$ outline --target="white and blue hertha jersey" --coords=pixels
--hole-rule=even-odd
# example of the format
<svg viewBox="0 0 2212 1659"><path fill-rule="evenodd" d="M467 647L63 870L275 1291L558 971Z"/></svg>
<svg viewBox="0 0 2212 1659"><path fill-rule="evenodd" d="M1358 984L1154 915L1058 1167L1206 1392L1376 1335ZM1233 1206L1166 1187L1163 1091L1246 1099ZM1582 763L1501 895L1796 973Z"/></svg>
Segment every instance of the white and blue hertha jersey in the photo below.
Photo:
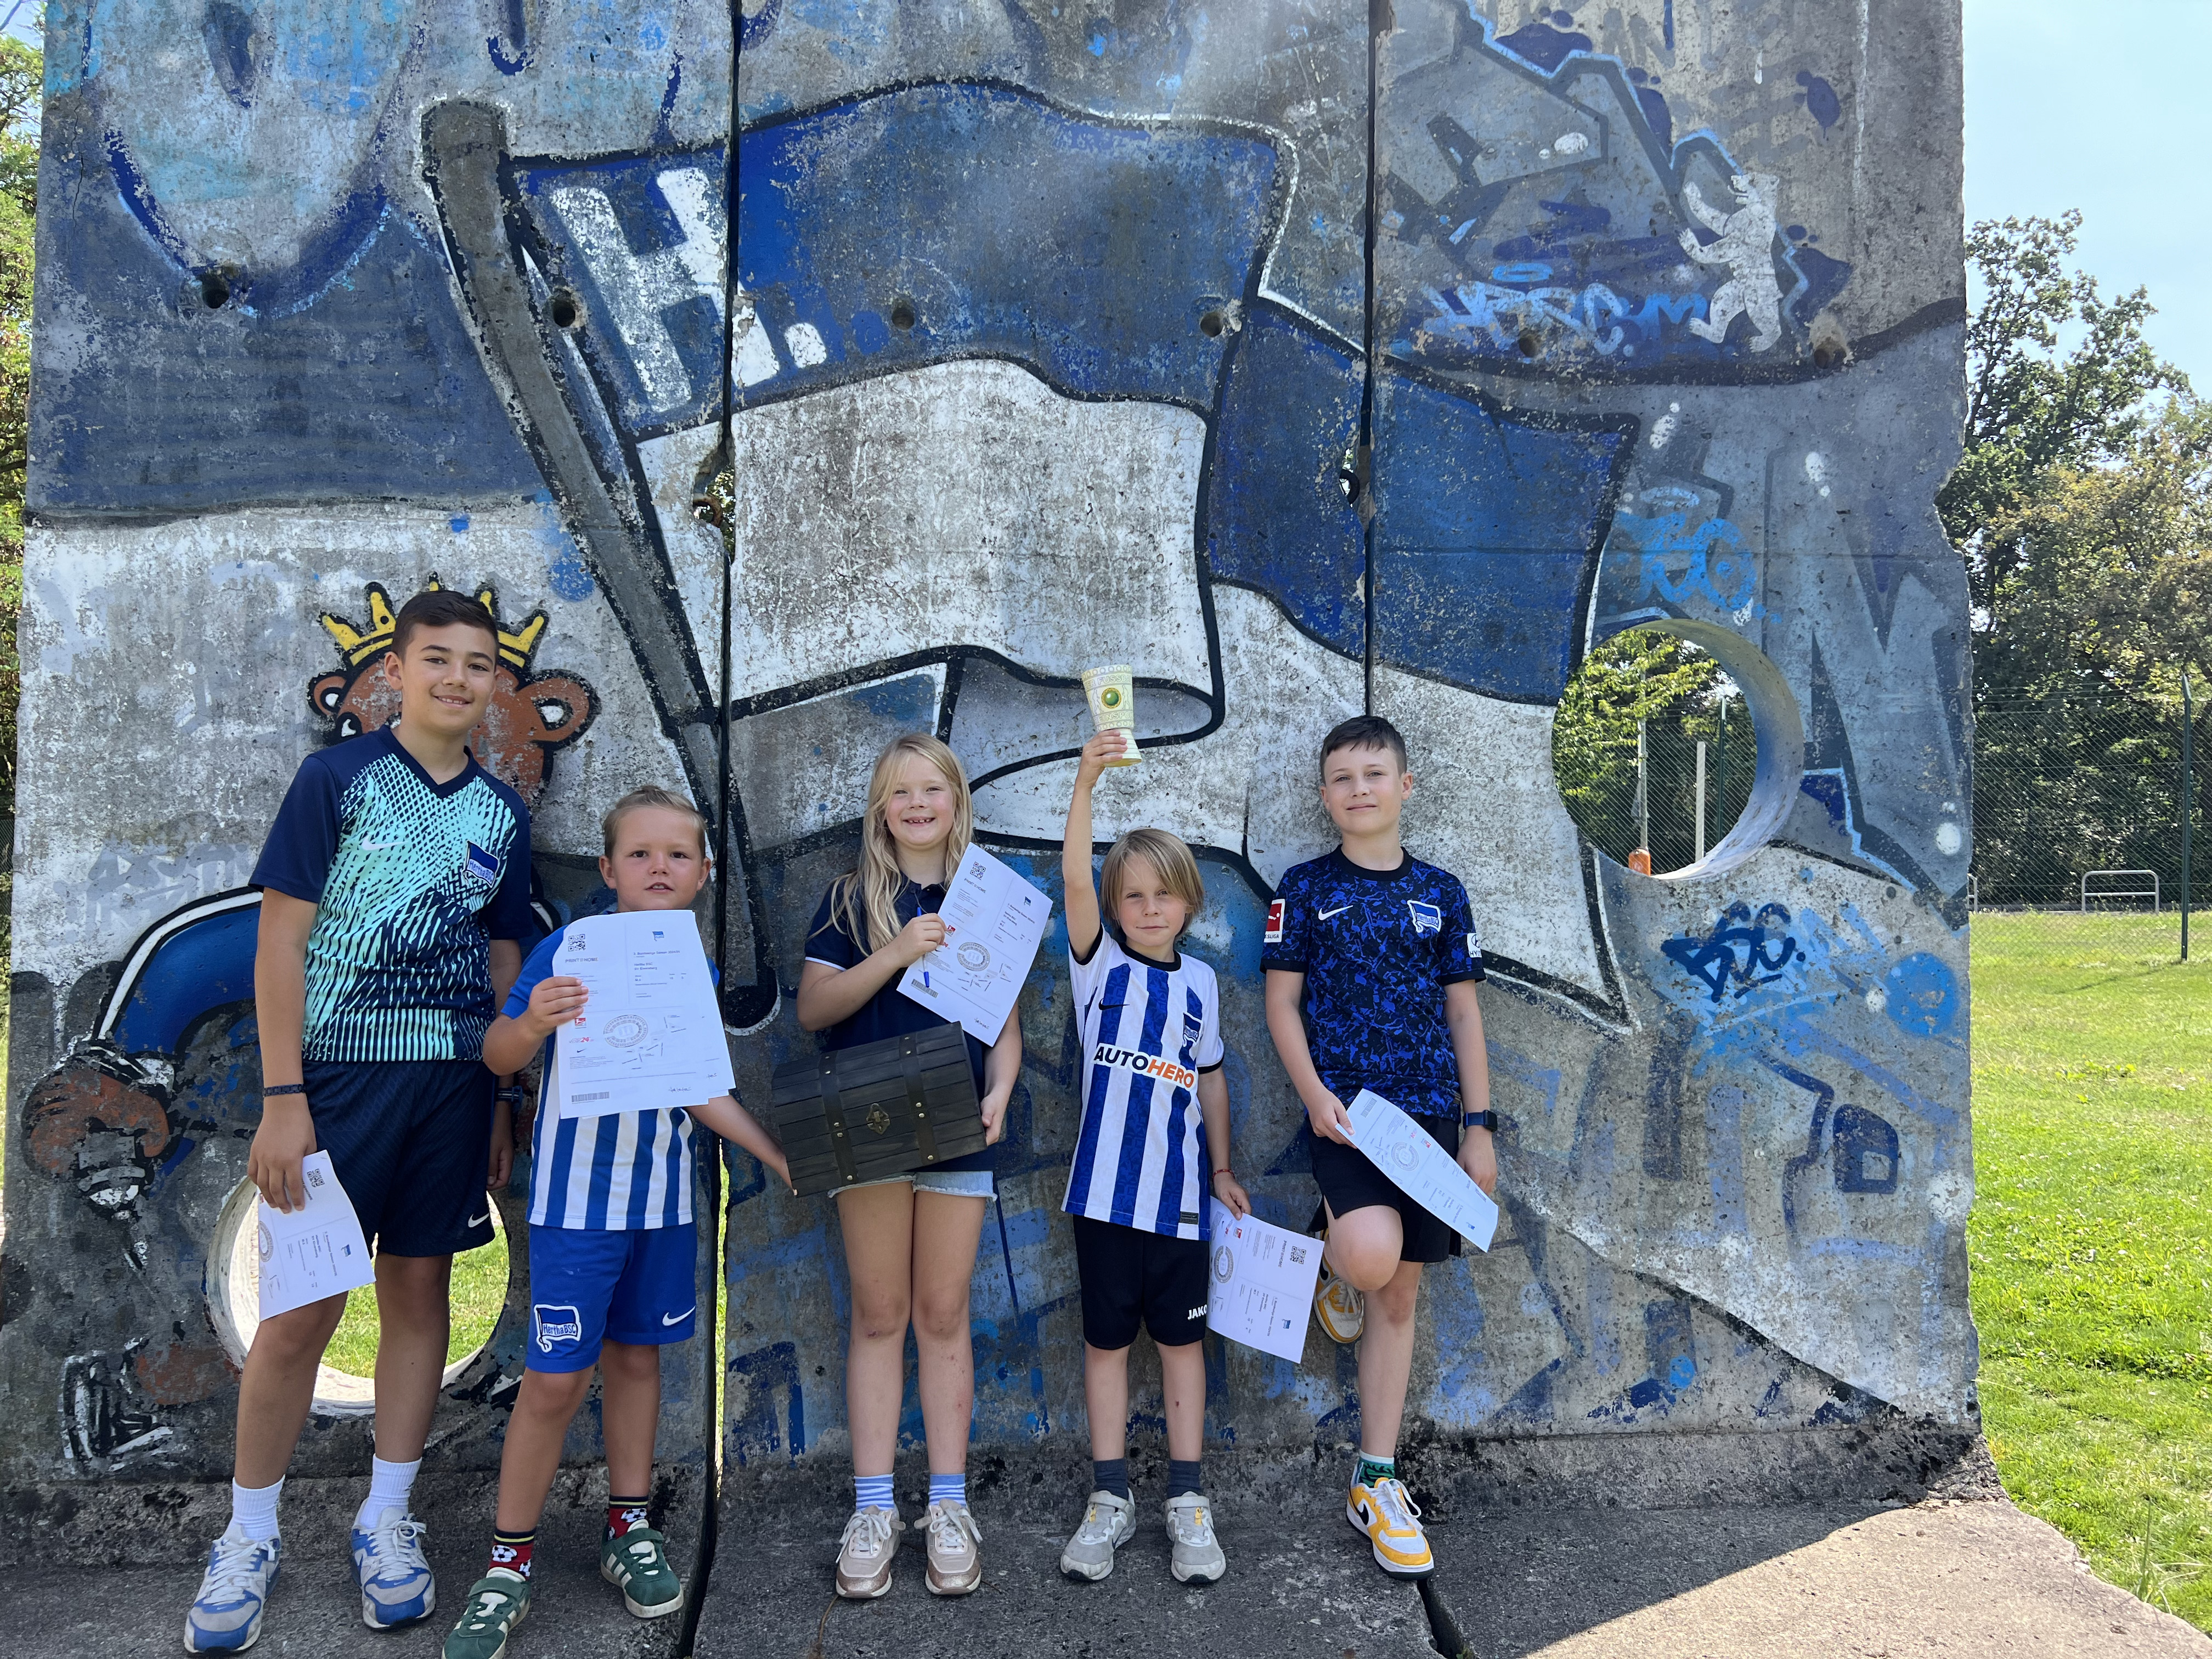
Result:
<svg viewBox="0 0 2212 1659"><path fill-rule="evenodd" d="M1212 1164L1195 1092L1200 1072L1218 1068L1224 1057L1217 979L1211 966L1180 952L1170 965L1132 955L1103 928L1088 962L1069 958L1083 1046L1081 1125L1064 1207L1069 1213L1171 1237L1206 1239Z"/></svg>
<svg viewBox="0 0 2212 1659"><path fill-rule="evenodd" d="M656 1229L691 1223L696 1127L690 1114L679 1109L642 1109L578 1119L559 1117L556 1106L556 1042L549 1037L542 1051L542 1080L532 1146L533 1159L527 1220L532 1224L565 1229L617 1231ZM552 974L555 952L566 931L564 925L532 951L509 994L502 1012L513 1018L526 1011L535 986Z"/></svg>

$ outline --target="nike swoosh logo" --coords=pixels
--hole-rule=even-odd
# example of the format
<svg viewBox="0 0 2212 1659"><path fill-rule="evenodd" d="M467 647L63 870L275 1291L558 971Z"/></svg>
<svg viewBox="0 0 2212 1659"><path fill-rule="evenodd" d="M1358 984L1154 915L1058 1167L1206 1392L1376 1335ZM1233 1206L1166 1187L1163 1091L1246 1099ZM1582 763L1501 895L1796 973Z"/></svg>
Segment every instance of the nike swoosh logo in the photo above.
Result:
<svg viewBox="0 0 2212 1659"><path fill-rule="evenodd" d="M364 841L362 844L363 850L387 850L397 848L404 843L398 841L379 842Z"/></svg>
<svg viewBox="0 0 2212 1659"><path fill-rule="evenodd" d="M664 1327L672 1327L691 1316L696 1310L696 1303L692 1308L685 1310L683 1313L673 1316L663 1315L661 1322Z"/></svg>
<svg viewBox="0 0 2212 1659"><path fill-rule="evenodd" d="M1328 920L1337 915L1342 914L1352 907L1347 904L1333 910L1317 911L1316 920Z"/></svg>
<svg viewBox="0 0 2212 1659"><path fill-rule="evenodd" d="M490 1212L489 1209L481 1214L471 1218L467 1224L471 1227L486 1223L490 1219Z"/></svg>

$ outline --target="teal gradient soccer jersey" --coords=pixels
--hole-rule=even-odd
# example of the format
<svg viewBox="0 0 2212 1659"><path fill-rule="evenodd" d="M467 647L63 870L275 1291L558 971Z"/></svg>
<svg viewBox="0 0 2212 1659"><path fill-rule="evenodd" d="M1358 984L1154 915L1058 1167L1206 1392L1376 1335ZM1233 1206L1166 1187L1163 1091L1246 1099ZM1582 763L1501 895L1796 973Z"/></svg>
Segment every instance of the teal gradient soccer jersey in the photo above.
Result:
<svg viewBox="0 0 2212 1659"><path fill-rule="evenodd" d="M494 1012L488 946L493 939L527 941L538 930L529 901L530 836L527 810L518 795L471 760L453 780L437 784L384 727L318 751L304 761L279 811L252 883L319 906L307 953L303 1057L310 1061L350 1062L477 1059Z"/></svg>

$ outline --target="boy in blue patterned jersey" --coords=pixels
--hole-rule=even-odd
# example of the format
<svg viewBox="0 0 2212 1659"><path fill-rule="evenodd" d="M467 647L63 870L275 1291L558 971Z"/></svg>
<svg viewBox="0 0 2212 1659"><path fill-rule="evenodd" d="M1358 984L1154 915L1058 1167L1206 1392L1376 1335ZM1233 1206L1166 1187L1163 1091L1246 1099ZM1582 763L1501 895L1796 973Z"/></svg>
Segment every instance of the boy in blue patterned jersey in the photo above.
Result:
<svg viewBox="0 0 2212 1659"><path fill-rule="evenodd" d="M1487 1193L1497 1179L1484 1033L1474 988L1484 974L1468 896L1455 876L1408 855L1400 842L1400 816L1413 787L1402 737L1389 721L1371 714L1343 721L1322 744L1322 799L1343 841L1338 851L1286 871L1269 912L1262 955L1268 1026L1288 1076L1307 1110L1313 1169L1328 1217L1327 1274L1316 1297L1325 1328L1346 1343L1356 1340L1362 1434L1346 1512L1387 1573L1418 1578L1434 1570L1417 1509L1396 1474L1394 1457L1411 1370L1416 1304L1424 1265L1459 1253L1458 1235L1391 1182L1354 1147L1345 1103L1367 1087L1413 1116Z"/></svg>
<svg viewBox="0 0 2212 1659"><path fill-rule="evenodd" d="M584 1008L587 993L579 979L555 972L565 926L532 951L483 1044L484 1064L500 1072L520 1071L543 1053L528 1217L532 1323L524 1376L506 1437L490 1559L444 1650L445 1659L499 1659L529 1607L536 1531L571 1419L586 1395L595 1364L603 1377L601 1426L607 1455L610 1499L601 1546L601 1576L620 1589L629 1613L648 1620L679 1612L684 1589L647 1514L659 1409L660 1346L690 1339L696 1322L694 1121L748 1150L788 1185L788 1170L776 1142L729 1096L683 1109L638 1109L579 1119L559 1116L555 1033ZM600 875L615 893L617 912L689 910L711 875L703 817L688 799L651 786L625 794L604 817Z"/></svg>
<svg viewBox="0 0 2212 1659"><path fill-rule="evenodd" d="M1067 1576L1097 1582L1112 1572L1115 1549L1135 1530L1126 1460L1128 1353L1140 1327L1150 1331L1160 1358L1170 1460L1166 1520L1172 1577L1182 1583L1217 1581L1226 1569L1201 1480L1206 1381L1202 1345L1209 1305L1209 1194L1242 1216L1249 1200L1232 1172L1218 980L1211 966L1180 951L1181 936L1205 903L1201 876L1187 844L1165 830L1131 830L1106 854L1098 891L1092 890L1092 793L1104 768L1126 749L1125 733L1110 730L1093 737L1081 754L1064 837L1062 865L1072 982L1085 1058L1079 1072L1082 1116L1064 1206L1072 1218L1081 1297L1094 1491L1060 1561Z"/></svg>
<svg viewBox="0 0 2212 1659"><path fill-rule="evenodd" d="M489 706L499 651L495 621L476 599L434 588L401 610L382 671L400 700L396 721L310 755L295 775L252 878L262 892L254 980L264 1110L249 1152L248 1173L265 1201L286 1212L305 1201L302 1158L325 1151L368 1237L374 1241L380 1333L375 1376L375 1445L371 1487L354 1522L351 1546L365 1623L377 1629L428 1616L435 1589L408 1501L441 1384L447 1348L451 1256L491 1242L489 1188L505 1184L507 1153L480 1045L533 927L528 813L519 796L477 765L465 740ZM318 1363L347 1305L343 1294L260 1322L240 1384L232 1521L216 1545L185 1629L188 1651L238 1650L256 1640L281 1553L276 1518L284 1473L312 1403Z"/></svg>

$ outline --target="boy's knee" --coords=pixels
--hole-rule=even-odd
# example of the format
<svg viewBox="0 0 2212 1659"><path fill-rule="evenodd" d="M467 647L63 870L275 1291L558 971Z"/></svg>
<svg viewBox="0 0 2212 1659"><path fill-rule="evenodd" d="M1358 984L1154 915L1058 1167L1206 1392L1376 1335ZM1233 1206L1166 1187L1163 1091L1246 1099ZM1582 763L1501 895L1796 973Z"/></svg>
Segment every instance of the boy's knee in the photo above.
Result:
<svg viewBox="0 0 2212 1659"><path fill-rule="evenodd" d="M628 1380L635 1380L659 1376L660 1349L655 1346L606 1341L603 1346L600 1359L602 1371L617 1374Z"/></svg>
<svg viewBox="0 0 2212 1659"><path fill-rule="evenodd" d="M556 1416L564 1419L580 1407L588 1391L592 1375L588 1368L576 1372L547 1372L526 1369L519 1394L517 1408L542 1415Z"/></svg>
<svg viewBox="0 0 2212 1659"><path fill-rule="evenodd" d="M342 1322L346 1307L345 1297L334 1297L261 1321L255 1333L252 1346L276 1358L286 1359L311 1356L319 1358Z"/></svg>
<svg viewBox="0 0 2212 1659"><path fill-rule="evenodd" d="M1418 1276L1401 1276L1395 1273L1384 1284L1368 1292L1370 1311L1377 1313L1391 1323L1402 1323L1413 1318L1416 1309L1420 1280Z"/></svg>
<svg viewBox="0 0 2212 1659"><path fill-rule="evenodd" d="M912 1307L907 1296L894 1293L874 1297L855 1297L852 1327L854 1335L865 1340L879 1341L902 1336L908 1324Z"/></svg>
<svg viewBox="0 0 2212 1659"><path fill-rule="evenodd" d="M1401 1265L1396 1247L1384 1241L1366 1242L1341 1245L1332 1240L1329 1260L1337 1273L1356 1288L1372 1297L1385 1293Z"/></svg>
<svg viewBox="0 0 2212 1659"><path fill-rule="evenodd" d="M956 1301L949 1297L942 1299L923 1297L915 1305L913 1316L917 1334L925 1338L942 1341L963 1334L969 1328L969 1304L964 1297Z"/></svg>

